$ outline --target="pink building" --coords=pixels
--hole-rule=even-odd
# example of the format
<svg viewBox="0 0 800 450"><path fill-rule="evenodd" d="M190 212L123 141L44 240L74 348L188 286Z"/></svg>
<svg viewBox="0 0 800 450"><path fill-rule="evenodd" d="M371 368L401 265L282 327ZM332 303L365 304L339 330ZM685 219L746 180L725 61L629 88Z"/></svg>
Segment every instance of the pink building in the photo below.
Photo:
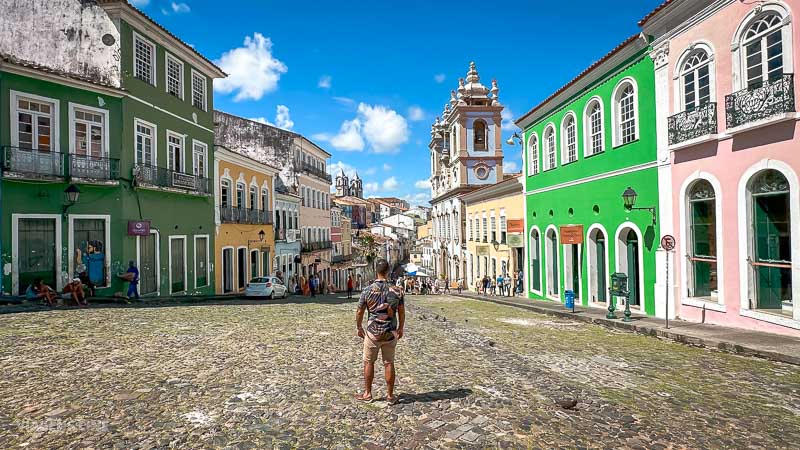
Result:
<svg viewBox="0 0 800 450"><path fill-rule="evenodd" d="M800 47L800 33L793 17L800 12L800 1L669 0L640 22L645 34L653 37L653 58L656 64L656 77L659 136L661 211L662 231L674 235L678 244L672 255L673 273L664 288L669 292L667 314L687 320L800 336L800 283L800 245L800 116L795 111L795 96L798 91L794 61Z"/></svg>

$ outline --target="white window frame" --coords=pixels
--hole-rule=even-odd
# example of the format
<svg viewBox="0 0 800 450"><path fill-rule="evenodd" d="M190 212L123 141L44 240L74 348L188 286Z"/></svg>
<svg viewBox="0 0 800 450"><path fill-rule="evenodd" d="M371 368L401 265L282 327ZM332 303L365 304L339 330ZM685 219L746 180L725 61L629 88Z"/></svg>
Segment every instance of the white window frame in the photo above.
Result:
<svg viewBox="0 0 800 450"><path fill-rule="evenodd" d="M99 220L104 220L105 224L104 248L105 254L105 264L108 270L106 278L106 285L96 287L103 288L109 287L113 276L111 272L111 223L110 225L111 215L105 215L69 214L68 219L68 253L69 257L68 264L68 268L70 276L75 272L75 258L74 223L76 219Z"/></svg>
<svg viewBox="0 0 800 450"><path fill-rule="evenodd" d="M186 136L167 129L166 132L167 158L167 168L170 170L183 173L186 173L185 169L186 151L185 147L186 141ZM181 169L176 168L172 145L170 142L170 137L178 138L180 141L180 155Z"/></svg>
<svg viewBox="0 0 800 450"><path fill-rule="evenodd" d="M578 161L578 124L576 116L574 112L570 111L563 117L561 124L561 156L562 166L568 164ZM569 144L568 140L569 138L567 130L567 125L570 118L573 122L574 138L574 144L575 148L574 151L575 159L570 161L569 154Z"/></svg>
<svg viewBox="0 0 800 450"><path fill-rule="evenodd" d="M151 128L153 132L152 137L152 147L153 157L152 166L155 167L158 165L157 151L158 135L157 125L138 118L134 118L134 131L133 135L134 153L134 159L135 163L140 164L144 164L146 162L138 160L137 143L137 125L141 125L145 127Z"/></svg>
<svg viewBox="0 0 800 450"><path fill-rule="evenodd" d="M546 171L554 169L558 167L558 145L555 125L551 122L545 128L543 134L543 141L545 152L543 162L543 171ZM552 152L554 160L552 166L549 164L550 149L547 143L548 141L548 132L552 133L553 139Z"/></svg>
<svg viewBox="0 0 800 450"><path fill-rule="evenodd" d="M153 42L145 38L135 31L133 31L132 65L133 78L156 87L157 87L156 66L157 56L156 58L157 48ZM150 65L150 82L141 79L136 76L137 73L136 64L137 59L136 54L136 47L137 41L140 41L147 45L151 48Z"/></svg>
<svg viewBox="0 0 800 450"><path fill-rule="evenodd" d="M584 119L584 157L588 157L605 152L605 112L603 100L598 96L593 96L586 104L583 115ZM599 105L600 117L600 127L601 149L598 151L593 153L592 142L592 131L591 115L595 104Z"/></svg>
<svg viewBox="0 0 800 450"><path fill-rule="evenodd" d="M11 254L12 258L12 271L11 275L12 281L12 292L19 292L19 223L20 219L52 219L55 223L55 256L56 282L56 289L59 293L63 287L62 277L57 274L61 274L62 262L62 253L60 250L62 246L62 222L63 218L61 214L12 214L12 250Z"/></svg>
<svg viewBox="0 0 800 450"><path fill-rule="evenodd" d="M72 154L76 154L77 149L74 148L76 131L76 121L75 114L76 110L83 110L103 116L103 140L102 153L101 157L108 158L109 152L109 139L110 135L109 110L93 107L71 102L68 103L69 119L69 152ZM90 151L87 155L91 155Z"/></svg>
<svg viewBox="0 0 800 450"><path fill-rule="evenodd" d="M195 176L199 176L203 178L208 178L208 145L201 141L192 138L192 172ZM196 150L197 145L203 148L203 170L201 174L197 174L197 157L198 153Z"/></svg>
<svg viewBox="0 0 800 450"><path fill-rule="evenodd" d="M638 85L635 79L631 77L625 77L616 84L612 96L613 109L612 113L613 135L613 147L615 148L633 143L640 139L640 122L638 94ZM632 86L633 92L634 130L635 135L633 140L627 143L622 144L622 128L620 102L620 96L624 89L628 85Z"/></svg>
<svg viewBox="0 0 800 450"><path fill-rule="evenodd" d="M793 18L787 6L780 2L774 1L768 1L758 7L754 7L742 20L733 36L731 44L732 52L733 79L734 91L746 89L747 85L747 81L745 55L741 44L745 33L753 22L768 14L773 13L780 15L782 18L782 29L783 63L784 73L794 73L793 54L792 21Z"/></svg>
<svg viewBox="0 0 800 450"><path fill-rule="evenodd" d="M685 88L683 80L684 73L683 67L688 59L699 51L705 51L708 56L709 78L709 84L710 94L709 103L717 103L716 82L716 53L712 45L705 41L691 43L678 58L673 78L673 85L675 94L673 97L673 111L677 113L686 111L685 104Z"/></svg>
<svg viewBox="0 0 800 450"><path fill-rule="evenodd" d="M194 288L196 289L205 287L209 287L211 284L211 279L210 277L211 273L210 268L211 264L210 245L210 235L206 234L202 235L194 235ZM197 250L198 246L196 240L206 238L206 282L207 284L200 286L197 283L198 265Z"/></svg>
<svg viewBox="0 0 800 450"><path fill-rule="evenodd" d="M169 290L170 294L174 294L188 291L188 263L186 255L187 251L187 235L172 235L168 237L168 251L169 273ZM172 289L172 262L173 258L171 241L181 239L183 240L184 281L184 290L173 292Z"/></svg>
<svg viewBox="0 0 800 450"><path fill-rule="evenodd" d="M540 155L540 142L538 136L536 132L532 132L528 137L527 148L528 161L527 166L528 172L528 176L532 176L537 175L540 171L539 157ZM531 144L533 143L535 146L535 152L532 152Z"/></svg>
<svg viewBox="0 0 800 450"><path fill-rule="evenodd" d="M178 96L182 101L185 97L185 80L184 63L179 59L168 52L165 52L165 64L164 68L165 82L165 92L171 95L169 88L170 75L169 74L169 66L170 62L174 62L178 64L180 68L179 75L179 83Z"/></svg>
<svg viewBox="0 0 800 450"><path fill-rule="evenodd" d="M52 104L51 111L51 133L50 137L51 141L50 152L55 153L60 153L60 139L59 135L60 121L60 101L57 99L46 97L19 91L9 90L10 97L11 141L11 147L19 147L19 142L18 101L20 98L33 100L37 102L44 102ZM35 143L36 148L38 148L38 139Z"/></svg>
<svg viewBox="0 0 800 450"><path fill-rule="evenodd" d="M192 68L191 71L191 102L192 106L202 110L203 111L208 111L208 91L207 80L206 76ZM199 77L202 81L203 91L203 95L202 108L198 108L194 103L194 95L195 91L194 82L195 77Z"/></svg>

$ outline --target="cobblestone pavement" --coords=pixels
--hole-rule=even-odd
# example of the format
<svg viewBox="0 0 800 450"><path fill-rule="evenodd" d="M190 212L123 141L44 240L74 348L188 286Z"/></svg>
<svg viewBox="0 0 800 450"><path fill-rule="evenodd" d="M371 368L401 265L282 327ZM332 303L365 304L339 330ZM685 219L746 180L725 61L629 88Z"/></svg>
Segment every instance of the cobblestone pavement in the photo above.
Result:
<svg viewBox="0 0 800 450"><path fill-rule="evenodd" d="M478 301L448 297L408 297L408 332L398 347L398 405L355 403L350 397L360 386L360 340L354 336L353 303L334 299L305 303L246 304L74 310L0 316L0 448L228 448L232 449L271 448L647 448L795 448L800 441L800 368L714 352ZM381 368L376 375L376 396L384 395ZM576 399L574 409L558 405Z"/></svg>

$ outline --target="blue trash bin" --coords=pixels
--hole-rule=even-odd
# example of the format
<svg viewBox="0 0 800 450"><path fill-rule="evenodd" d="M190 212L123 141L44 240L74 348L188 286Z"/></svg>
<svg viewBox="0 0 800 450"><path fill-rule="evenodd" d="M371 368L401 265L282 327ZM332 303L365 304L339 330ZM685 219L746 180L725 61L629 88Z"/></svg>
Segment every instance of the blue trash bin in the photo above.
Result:
<svg viewBox="0 0 800 450"><path fill-rule="evenodd" d="M564 294L565 296L565 307L568 309L573 309L575 305L574 306L575 295L574 291L570 290L566 290Z"/></svg>

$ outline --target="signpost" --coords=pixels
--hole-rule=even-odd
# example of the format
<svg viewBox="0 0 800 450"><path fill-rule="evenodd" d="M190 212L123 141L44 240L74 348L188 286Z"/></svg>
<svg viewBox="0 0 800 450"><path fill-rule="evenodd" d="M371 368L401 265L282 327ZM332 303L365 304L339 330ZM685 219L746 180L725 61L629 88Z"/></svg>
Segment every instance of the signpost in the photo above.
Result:
<svg viewBox="0 0 800 450"><path fill-rule="evenodd" d="M666 329L669 329L669 257L670 253L674 250L675 246L675 238L671 235L666 235L662 237L661 244L662 248L666 251L666 266L665 289L665 323Z"/></svg>

